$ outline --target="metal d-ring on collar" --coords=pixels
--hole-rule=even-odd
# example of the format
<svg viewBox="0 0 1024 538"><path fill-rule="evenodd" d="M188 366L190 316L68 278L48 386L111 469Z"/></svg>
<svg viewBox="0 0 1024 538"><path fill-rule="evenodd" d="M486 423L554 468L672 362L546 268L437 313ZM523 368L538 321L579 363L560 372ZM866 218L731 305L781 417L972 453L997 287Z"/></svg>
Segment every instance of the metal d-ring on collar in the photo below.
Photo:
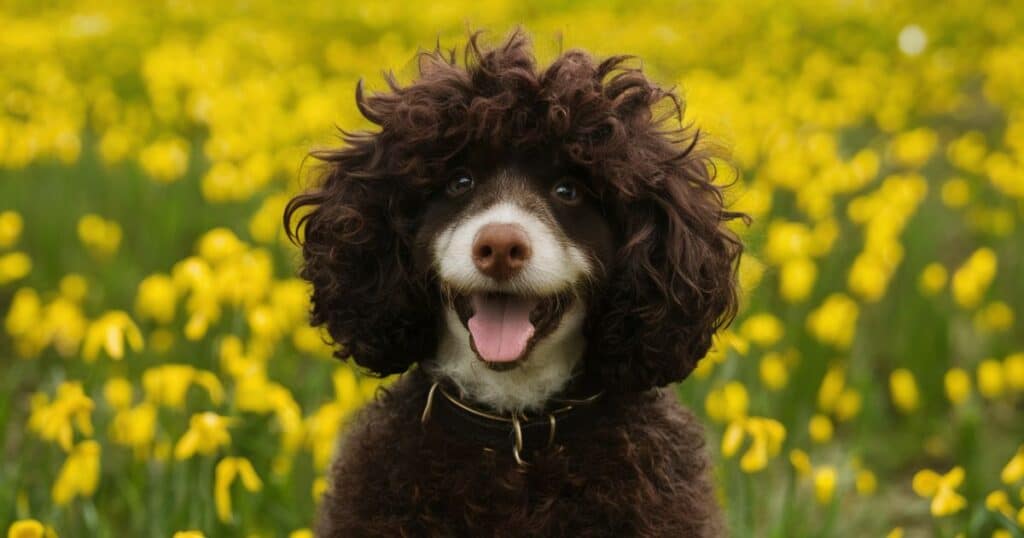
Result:
<svg viewBox="0 0 1024 538"><path fill-rule="evenodd" d="M472 407L446 391L438 382L434 382L429 389L423 411L421 415L421 424L426 424L430 419L436 393L439 392L447 401L466 412L479 417L494 421L510 424L514 439L512 449L513 457L517 464L524 467L530 464L522 459L523 444L522 421L529 420L525 414L520 412L505 416L492 413ZM578 406L590 404L600 398L604 393L603 391L585 398L579 399L553 399L565 405L546 413L549 424L549 432L547 446L554 444L557 428L557 422L556 415L566 414Z"/></svg>

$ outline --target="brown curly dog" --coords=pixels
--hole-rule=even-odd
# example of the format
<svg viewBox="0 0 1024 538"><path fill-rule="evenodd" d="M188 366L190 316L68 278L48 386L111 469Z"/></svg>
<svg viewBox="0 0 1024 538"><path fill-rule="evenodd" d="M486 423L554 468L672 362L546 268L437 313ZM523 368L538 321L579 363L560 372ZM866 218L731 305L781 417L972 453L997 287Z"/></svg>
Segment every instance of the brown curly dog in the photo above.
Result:
<svg viewBox="0 0 1024 538"><path fill-rule="evenodd" d="M745 216L725 209L707 145L698 143L698 132L683 127L681 98L651 82L623 56L598 61L584 51L567 51L544 69L538 68L524 33L516 30L500 47L485 49L471 36L460 66L453 50L420 53L418 79L403 87L388 75L389 91L366 96L359 84L355 98L362 114L380 128L372 132L343 132L344 147L314 153L325 171L314 189L291 200L284 222L304 251L303 277L312 283L312 324L324 327L337 345L338 354L379 375L407 372L347 425L320 509L319 536L710 536L722 533L700 426L665 385L684 379L709 349L713 333L732 320L737 307L736 266L742 246L724 223Z"/></svg>

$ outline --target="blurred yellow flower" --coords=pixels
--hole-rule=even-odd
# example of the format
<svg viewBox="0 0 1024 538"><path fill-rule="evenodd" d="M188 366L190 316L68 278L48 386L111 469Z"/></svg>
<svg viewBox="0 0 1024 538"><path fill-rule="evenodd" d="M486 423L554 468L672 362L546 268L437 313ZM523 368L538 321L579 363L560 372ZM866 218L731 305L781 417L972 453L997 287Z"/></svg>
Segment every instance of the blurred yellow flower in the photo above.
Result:
<svg viewBox="0 0 1024 538"><path fill-rule="evenodd" d="M770 346L780 340L784 333L784 328L780 320L771 314L763 313L748 316L742 323L739 330L740 334L751 341L765 347Z"/></svg>
<svg viewBox="0 0 1024 538"><path fill-rule="evenodd" d="M18 240L22 232L23 226L23 220L20 214L11 210L0 212L0 248L8 248L15 244Z"/></svg>
<svg viewBox="0 0 1024 538"><path fill-rule="evenodd" d="M827 297L822 305L807 316L807 328L814 337L821 342L831 344L840 349L847 349L852 342L855 333L859 309L856 303L846 295L839 293L835 293Z"/></svg>
<svg viewBox="0 0 1024 538"><path fill-rule="evenodd" d="M133 408L127 408L121 409L115 414L109 430L111 441L120 445L133 448L137 456L143 457L155 438L157 429L157 408L149 402L144 402Z"/></svg>
<svg viewBox="0 0 1024 538"><path fill-rule="evenodd" d="M215 470L214 493L217 515L221 522L228 523L232 518L232 508L230 488L236 477L240 477L244 488L250 492L257 492L262 490L263 484L249 460L245 458L233 457L225 457L218 462Z"/></svg>
<svg viewBox="0 0 1024 538"><path fill-rule="evenodd" d="M845 368L837 363L833 363L826 372L819 387L818 396L818 405L820 409L826 412L831 412L836 406L845 386Z"/></svg>
<svg viewBox="0 0 1024 538"><path fill-rule="evenodd" d="M940 292L945 286L948 277L948 273L944 266L936 262L934 262L927 265L922 272L919 279L919 287L923 294L928 295L934 295Z"/></svg>
<svg viewBox="0 0 1024 538"><path fill-rule="evenodd" d="M1005 389L1003 365L998 361L990 358L981 361L978 366L977 371L977 381L979 393L986 398L991 399L996 398L1002 395Z"/></svg>
<svg viewBox="0 0 1024 538"><path fill-rule="evenodd" d="M1002 490L997 490L989 493L985 499L985 505L988 510L1001 513L1006 517L1012 519L1014 516L1014 510L1010 502L1008 494Z"/></svg>
<svg viewBox="0 0 1024 538"><path fill-rule="evenodd" d="M0 255L0 286L23 278L31 272L32 266L31 258L26 254L22 252L14 252L3 255Z"/></svg>
<svg viewBox="0 0 1024 538"><path fill-rule="evenodd" d="M836 419L841 422L847 421L857 416L861 410L862 404L862 397L859 391L851 388L847 388L841 394L836 402L835 411Z"/></svg>
<svg viewBox="0 0 1024 538"><path fill-rule="evenodd" d="M1005 485L1013 485L1024 478L1024 443L1018 449L1016 453L1007 463L1001 471L1000 478ZM1021 490L1022 500L1024 502L1024 489Z"/></svg>
<svg viewBox="0 0 1024 538"><path fill-rule="evenodd" d="M130 382L126 379L122 377L111 377L105 382L103 390L104 398L111 407L117 410L125 409L131 405L133 400L133 388Z"/></svg>
<svg viewBox="0 0 1024 538"><path fill-rule="evenodd" d="M126 341L133 351L137 352L142 350L144 342L141 332L126 312L116 310L107 312L89 325L86 333L82 351L83 358L88 362L94 361L99 355L101 348L112 359L119 360L124 357L124 346Z"/></svg>
<svg viewBox="0 0 1024 538"><path fill-rule="evenodd" d="M107 258L117 252L122 238L122 231L120 225L112 220L106 220L94 214L87 214L78 221L77 228L78 236L81 241L96 258Z"/></svg>
<svg viewBox="0 0 1024 538"><path fill-rule="evenodd" d="M230 230L226 228L215 228L205 233L199 240L197 247L197 252L203 259L212 264L218 264L236 256L243 254L247 249L247 245L243 242Z"/></svg>
<svg viewBox="0 0 1024 538"><path fill-rule="evenodd" d="M188 141L179 137L170 137L153 143L143 148L139 153L138 159L141 167L148 176L157 181L167 183L180 179L186 172L188 168L190 146Z"/></svg>
<svg viewBox="0 0 1024 538"><path fill-rule="evenodd" d="M893 402L898 409L905 413L910 413L916 410L919 404L919 394L916 381L912 373L908 369L900 368L893 371L890 376L890 391Z"/></svg>
<svg viewBox="0 0 1024 538"><path fill-rule="evenodd" d="M772 390L780 390L786 386L788 379L788 372L784 361L779 353L775 352L771 352L763 356L759 364L759 373L762 383L768 388Z"/></svg>
<svg viewBox="0 0 1024 538"><path fill-rule="evenodd" d="M834 467L825 465L819 468L814 471L813 479L815 495L818 502L823 505L832 502L836 484L836 471Z"/></svg>
<svg viewBox="0 0 1024 538"><path fill-rule="evenodd" d="M1012 327L1014 320L1014 312L1004 301L994 301L987 304L983 307L975 314L974 323L980 330L992 332L1004 331Z"/></svg>
<svg viewBox="0 0 1024 538"><path fill-rule="evenodd" d="M8 529L7 534L7 538L57 538L57 535L53 528L44 525L40 522L34 519L24 519L13 522Z"/></svg>
<svg viewBox="0 0 1024 538"><path fill-rule="evenodd" d="M749 397L745 386L737 381L731 381L720 388L709 392L705 401L705 409L711 419L723 423L730 422L746 417L749 401Z"/></svg>
<svg viewBox="0 0 1024 538"><path fill-rule="evenodd" d="M832 439L834 429L831 420L826 416L820 414L816 414L809 421L808 429L811 439L817 443L825 443Z"/></svg>
<svg viewBox="0 0 1024 538"><path fill-rule="evenodd" d="M63 382L57 389L55 398L51 403L43 392L38 398L34 398L28 425L29 429L37 433L44 440L58 442L65 451L72 451L74 430L76 429L84 435L91 436L93 432L91 413L94 408L93 400L87 396L79 382Z"/></svg>
<svg viewBox="0 0 1024 538"><path fill-rule="evenodd" d="M190 365L176 364L165 364L147 369L142 376L142 384L148 401L161 405L177 409L183 409L188 389L194 383L205 389L214 405L220 405L223 400L224 394L223 386L217 376L211 372L194 368Z"/></svg>
<svg viewBox="0 0 1024 538"><path fill-rule="evenodd" d="M975 251L953 275L951 284L951 288L955 301L964 308L972 308L978 305L982 299L996 273L997 263L996 255L990 248L982 248Z"/></svg>
<svg viewBox="0 0 1024 538"><path fill-rule="evenodd" d="M290 534L289 532L288 538L314 538L313 532L309 529L300 529L292 531Z"/></svg>
<svg viewBox="0 0 1024 538"><path fill-rule="evenodd" d="M808 258L801 258L788 259L782 266L780 273L780 295L786 300L793 303L800 302L807 298L813 287L817 274L817 266Z"/></svg>
<svg viewBox="0 0 1024 538"><path fill-rule="evenodd" d="M142 317L152 319L161 324L168 324L174 320L177 297L177 290L171 277L163 274L155 274L147 277L140 282L136 298L135 307L136 312Z"/></svg>
<svg viewBox="0 0 1024 538"><path fill-rule="evenodd" d="M172 538L205 538L205 535L201 531L193 530L189 530L185 531L176 531Z"/></svg>
<svg viewBox="0 0 1024 538"><path fill-rule="evenodd" d="M946 206L952 208L960 208L966 206L970 199L970 188L966 180L958 177L946 181L941 188L941 199Z"/></svg>
<svg viewBox="0 0 1024 538"><path fill-rule="evenodd" d="M227 428L233 423L232 419L210 412L192 415L188 429L175 445L174 452L175 459L182 460L187 459L198 453L206 455L212 454L220 447L230 444L231 438Z"/></svg>
<svg viewBox="0 0 1024 538"><path fill-rule="evenodd" d="M59 287L61 295L68 300L77 303L81 302L86 296L88 292L88 282L85 277L79 274L70 273L62 277L59 283Z"/></svg>
<svg viewBox="0 0 1024 538"><path fill-rule="evenodd" d="M959 405L965 402L971 394L971 382L969 374L963 369L954 367L947 371L944 377L944 387L947 398L955 405Z"/></svg>
<svg viewBox="0 0 1024 538"><path fill-rule="evenodd" d="M810 459L808 455L805 451L798 449L790 450L789 459L797 474L803 476L809 475L812 471L812 467Z"/></svg>
<svg viewBox="0 0 1024 538"><path fill-rule="evenodd" d="M900 165L912 168L917 168L923 165L933 153L937 144L938 137L932 129L920 128L896 136L892 141L890 148L894 161Z"/></svg>
<svg viewBox="0 0 1024 538"><path fill-rule="evenodd" d="M100 471L100 444L93 440L86 440L73 447L60 470L52 489L52 499L59 506L66 506L75 496L88 497L92 496L98 486Z"/></svg>
<svg viewBox="0 0 1024 538"><path fill-rule="evenodd" d="M894 527L888 534L887 532L886 538L904 538L904 531L902 527Z"/></svg>
<svg viewBox="0 0 1024 538"><path fill-rule="evenodd" d="M858 493L863 496L867 496L873 494L877 488L877 478L875 474L868 470L862 469L857 472L855 478L855 487Z"/></svg>
<svg viewBox="0 0 1024 538"><path fill-rule="evenodd" d="M1003 368L1007 385L1014 391L1024 392L1024 352L1019 352L1007 356L1003 362Z"/></svg>
<svg viewBox="0 0 1024 538"><path fill-rule="evenodd" d="M914 475L912 485L914 490L919 496L932 499L931 508L932 515L939 517L955 514L968 505L966 499L955 491L963 482L965 474L963 467L956 466L943 476L934 471L927 469L919 471Z"/></svg>

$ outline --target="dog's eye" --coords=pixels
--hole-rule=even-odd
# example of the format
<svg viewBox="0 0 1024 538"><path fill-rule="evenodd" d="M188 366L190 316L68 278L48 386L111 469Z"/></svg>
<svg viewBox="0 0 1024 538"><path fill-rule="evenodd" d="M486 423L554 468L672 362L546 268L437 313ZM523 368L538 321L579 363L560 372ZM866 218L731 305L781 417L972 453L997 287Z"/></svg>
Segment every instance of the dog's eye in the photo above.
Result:
<svg viewBox="0 0 1024 538"><path fill-rule="evenodd" d="M561 201L568 204L574 204L579 201L581 189L577 181L572 180L562 180L555 184L552 191L552 194Z"/></svg>
<svg viewBox="0 0 1024 538"><path fill-rule="evenodd" d="M452 196L458 196L468 191L474 187L474 182L472 178L467 175L461 175L448 182L446 189L447 193Z"/></svg>

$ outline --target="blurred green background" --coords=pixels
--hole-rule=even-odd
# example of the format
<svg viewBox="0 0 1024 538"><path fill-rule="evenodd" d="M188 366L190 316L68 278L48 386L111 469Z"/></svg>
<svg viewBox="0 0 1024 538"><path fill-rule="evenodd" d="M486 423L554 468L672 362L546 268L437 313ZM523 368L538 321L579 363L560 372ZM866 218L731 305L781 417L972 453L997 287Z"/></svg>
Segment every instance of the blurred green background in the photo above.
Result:
<svg viewBox="0 0 1024 538"><path fill-rule="evenodd" d="M14 536L199 536L307 536L331 450L345 420L380 384L332 358L319 333L306 326L308 288L294 277L298 251L282 238L280 219L285 201L306 184L300 166L310 148L337 143L334 128L367 128L353 105L354 82L363 76L371 89L383 89L382 69L394 69L402 82L415 78L414 54L422 48L463 46L469 31L485 29L492 44L519 24L530 32L541 64L572 47L602 55L636 54L651 77L685 96L688 119L732 151L730 204L755 218L739 231L749 247L741 265L744 308L696 373L679 387L681 399L705 419L722 504L733 536L1024 536L1024 284L1024 6L1019 2L738 2L510 1L412 3L178 2L0 2L0 497L0 527Z"/></svg>

